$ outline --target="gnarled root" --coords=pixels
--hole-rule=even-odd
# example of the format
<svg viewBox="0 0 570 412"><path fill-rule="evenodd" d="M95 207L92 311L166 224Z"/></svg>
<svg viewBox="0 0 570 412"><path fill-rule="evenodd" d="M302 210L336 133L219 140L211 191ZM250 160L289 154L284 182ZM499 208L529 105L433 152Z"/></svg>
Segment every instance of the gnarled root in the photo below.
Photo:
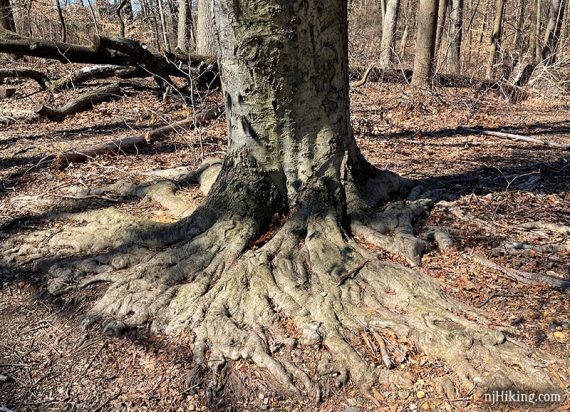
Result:
<svg viewBox="0 0 570 412"><path fill-rule="evenodd" d="M248 359L269 372L279 383L281 389L289 394L308 393L316 400L327 394L331 385L343 385L349 380L365 391L375 384L410 384L409 377L403 372L390 369L384 336L393 336L396 341L443 360L455 373L463 391L511 389L554 392L565 385L552 367L555 361L544 354L508 340L505 334L488 326L482 314L445 295L435 281L402 266L380 262L369 250L356 243L346 231L336 209L325 211L306 207L297 211L271 236L263 236L265 243L253 242L260 233L255 220L229 214L212 217L200 208L191 216L172 226L178 234L172 235L162 226L143 235L139 227L114 250L86 258L78 258L52 265L49 270L54 282L63 279L52 291L66 291L65 287L83 286L102 281L111 282L110 287L90 312L86 324L98 319L105 324L105 329L119 334L125 328L150 323L153 329L168 331L190 330L195 334L192 386L198 383L205 371L219 372L228 360ZM394 203L372 217L351 220L352 231L375 243L403 252L411 263L417 263L422 244L412 236L411 221L429 206L424 200L410 203ZM379 343L384 359L372 362L357 351L354 344L365 332ZM309 365L292 358L291 351L296 346L317 349L321 354L318 365Z"/></svg>
<svg viewBox="0 0 570 412"><path fill-rule="evenodd" d="M504 333L488 328L482 315L444 295L435 282L401 266L380 262L368 251L347 238L338 224L333 212L323 215L295 215L265 244L256 250L246 250L248 240L254 235L253 228L236 221L221 221L189 242L161 251L139 250L139 259L112 261L113 273L96 274L81 281L112 280L112 285L90 313L91 319L106 319L105 329L117 332L152 320L153 327L171 332L188 328L195 334L194 359L194 378L198 379L205 370L219 371L227 360L249 359L275 377L287 393L296 394L303 390L317 400L330 383L341 385L351 379L354 384L365 389L378 382L385 384L407 382L405 374L368 362L355 350L353 343L362 331L390 335L446 362L455 372L464 391L511 388L546 391L559 387L548 368L548 356L507 340ZM297 345L304 347L318 346L326 354L315 372L293 361L289 351ZM358 269L340 284L339 278Z"/></svg>

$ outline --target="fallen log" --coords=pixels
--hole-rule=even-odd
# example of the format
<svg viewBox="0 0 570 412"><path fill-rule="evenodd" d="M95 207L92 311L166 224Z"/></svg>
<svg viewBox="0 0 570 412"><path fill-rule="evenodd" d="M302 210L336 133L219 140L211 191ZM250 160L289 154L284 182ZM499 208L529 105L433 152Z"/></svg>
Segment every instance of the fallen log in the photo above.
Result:
<svg viewBox="0 0 570 412"><path fill-rule="evenodd" d="M478 79L459 75L445 74L436 74L433 78L433 85L441 87L457 87L472 88L482 90L491 90L501 93L511 101L520 101L527 94L519 87L513 86L507 83L488 79ZM361 79L353 83L353 87L363 86L367 81L374 82L401 84L410 84L413 76L413 71L410 69L384 69L372 66L370 66L365 70L358 68L351 68L349 77Z"/></svg>
<svg viewBox="0 0 570 412"><path fill-rule="evenodd" d="M90 108L92 105L118 97L121 95L121 87L115 83L108 85L102 86L82 94L76 99L67 104L61 108L54 108L44 105L40 105L34 110L38 115L55 120L60 120L71 114Z"/></svg>
<svg viewBox="0 0 570 412"><path fill-rule="evenodd" d="M0 70L0 82L7 78L25 78L34 80L39 85L42 90L46 89L50 83L49 77L43 73L39 71L27 68L4 68Z"/></svg>
<svg viewBox="0 0 570 412"><path fill-rule="evenodd" d="M106 143L91 146L81 150L73 150L55 156L52 163L55 168L62 170L72 163L79 163L96 156L104 154L117 154L149 144L169 134L182 128L187 128L191 129L202 126L209 121L218 117L223 111L223 107L215 107L197 115L196 119L190 118L163 126L151 129L144 133L129 137L119 139Z"/></svg>
<svg viewBox="0 0 570 412"><path fill-rule="evenodd" d="M515 141L521 141L546 146L557 148L565 150L570 150L570 145L566 145L538 139L522 135L503 132L480 129L468 128L463 127L461 129L469 133L478 134L496 137L503 139L507 139Z"/></svg>
<svg viewBox="0 0 570 412"><path fill-rule="evenodd" d="M56 91L74 87L82 83L92 80L109 78L117 75L117 70L122 69L122 66L112 65L98 65L96 66L88 66L75 71L68 75L53 81L50 87L51 91Z"/></svg>
<svg viewBox="0 0 570 412"><path fill-rule="evenodd" d="M91 46L86 46L28 37L0 28L0 53L17 54L58 60L63 63L74 63L99 64L135 67L153 76L161 88L166 88L168 81L168 76L183 77L188 77L189 72L194 72L197 78L206 69L217 72L217 66L214 58L200 55L183 55L170 53L166 56L153 53L142 43L136 40L116 37L95 36Z"/></svg>

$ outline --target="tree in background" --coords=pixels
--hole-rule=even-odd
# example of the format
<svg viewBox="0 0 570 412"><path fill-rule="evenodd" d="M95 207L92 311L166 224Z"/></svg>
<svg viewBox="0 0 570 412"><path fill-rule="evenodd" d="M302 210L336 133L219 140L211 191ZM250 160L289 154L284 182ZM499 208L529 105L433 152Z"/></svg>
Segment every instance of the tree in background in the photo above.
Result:
<svg viewBox="0 0 570 412"><path fill-rule="evenodd" d="M496 0L495 9L495 16L493 29L492 34L490 40L490 44L489 55L486 72L486 78L492 78L494 65L496 60L497 51L500 45L502 35L503 27L503 18L505 7L505 0Z"/></svg>
<svg viewBox="0 0 570 412"><path fill-rule="evenodd" d="M393 60L395 43L395 38L400 4L400 0L387 0L386 9L384 16L382 28L382 36L380 56L380 67L387 68L391 66Z"/></svg>
<svg viewBox="0 0 570 412"><path fill-rule="evenodd" d="M436 28L438 16L438 12L439 0L420 0L417 16L416 47L413 70L412 85L417 88L428 87L431 82L431 78L433 71L435 50L436 32Z"/></svg>
<svg viewBox="0 0 570 412"><path fill-rule="evenodd" d="M542 58L547 65L553 64L556 60L557 51L563 23L567 0L551 0L551 5L549 13L548 22L544 36L544 41L543 39L544 46L542 50Z"/></svg>
<svg viewBox="0 0 570 412"><path fill-rule="evenodd" d="M178 10L177 33L177 49L181 51L185 52L194 47L195 43L194 27L192 17L192 11L191 0L178 0Z"/></svg>
<svg viewBox="0 0 570 412"><path fill-rule="evenodd" d="M451 0L450 25L450 38L449 65L450 72L457 75L461 74L461 50L463 27L464 0Z"/></svg>
<svg viewBox="0 0 570 412"><path fill-rule="evenodd" d="M196 39L196 51L200 54L213 56L217 57L220 53L218 36L217 35L213 12L213 0L198 0L198 8L197 12L198 16Z"/></svg>
<svg viewBox="0 0 570 412"><path fill-rule="evenodd" d="M436 32L436 42L435 49L436 47L436 52L439 51L441 44L446 20L448 0L439 0L438 13L437 27Z"/></svg>

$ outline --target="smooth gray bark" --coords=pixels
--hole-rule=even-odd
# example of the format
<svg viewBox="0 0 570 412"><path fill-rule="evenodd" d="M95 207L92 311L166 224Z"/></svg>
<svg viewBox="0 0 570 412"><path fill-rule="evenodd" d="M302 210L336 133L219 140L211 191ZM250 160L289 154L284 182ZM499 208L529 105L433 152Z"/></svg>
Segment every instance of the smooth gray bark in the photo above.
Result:
<svg viewBox="0 0 570 412"><path fill-rule="evenodd" d="M439 0L420 0L417 18L416 50L414 64L412 83L413 87L425 87L429 86L433 70L434 57L435 51L436 29L438 14L438 10Z"/></svg>
<svg viewBox="0 0 570 412"><path fill-rule="evenodd" d="M382 28L382 36L380 58L380 66L387 69L392 63L394 54L395 38L397 24L400 4L400 0L388 0L387 2L385 15Z"/></svg>
<svg viewBox="0 0 570 412"><path fill-rule="evenodd" d="M439 0L438 15L436 34L436 51L440 49L446 17L447 11L448 0Z"/></svg>
<svg viewBox="0 0 570 412"><path fill-rule="evenodd" d="M464 0L451 0L451 9L450 18L451 22L450 39L449 64L450 72L457 75L461 74L461 49L463 25Z"/></svg>
<svg viewBox="0 0 570 412"><path fill-rule="evenodd" d="M500 45L503 29L503 18L505 6L505 0L496 0L495 15L493 30L492 35L490 41L489 58L488 59L486 77L491 79L493 72L493 68L495 63L497 51Z"/></svg>
<svg viewBox="0 0 570 412"><path fill-rule="evenodd" d="M194 45L194 37L192 19L191 0L178 0L178 10L177 33L177 49L181 51L186 52Z"/></svg>
<svg viewBox="0 0 570 412"><path fill-rule="evenodd" d="M216 26L214 21L213 8L213 0L198 0L198 17L196 39L196 51L200 54L218 57L220 53L220 47L216 30Z"/></svg>
<svg viewBox="0 0 570 412"><path fill-rule="evenodd" d="M545 33L543 43L544 41L544 46L542 50L542 58L548 66L555 63L556 59L558 46L561 34L562 24L564 20L564 16L567 0L551 0L551 4L548 22Z"/></svg>

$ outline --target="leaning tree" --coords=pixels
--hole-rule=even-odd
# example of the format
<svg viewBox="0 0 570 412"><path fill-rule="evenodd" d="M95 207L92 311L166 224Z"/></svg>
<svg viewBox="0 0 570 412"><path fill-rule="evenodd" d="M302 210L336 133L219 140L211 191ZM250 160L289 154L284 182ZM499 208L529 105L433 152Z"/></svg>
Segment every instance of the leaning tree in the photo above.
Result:
<svg viewBox="0 0 570 412"><path fill-rule="evenodd" d="M3 254L8 263L30 258L30 253L56 252L54 256L35 265L49 271L51 293L60 293L101 280L112 282L87 319L105 322L108 329L117 330L149 323L153 329L169 331L191 330L194 335L193 377L198 378L204 371L216 371L228 360L249 359L272 374L289 394L310 393L319 398L325 383L344 384L349 379L363 389L379 381L386 384L405 382L406 376L396 369L373 367L352 347L362 330L388 332L447 363L465 390L494 387L552 390L560 384L548 356L512 341L479 312L445 295L436 282L403 265L382 262L373 251L373 244L405 256L411 266L418 265L424 244L413 235L412 222L432 200L401 201L415 183L369 164L358 149L350 126L346 2L329 0L241 0L215 0L213 10L220 41L223 86L229 134L229 149L218 176L205 201L192 213L177 222L168 224L130 219L117 212L82 213L78 219L88 223L83 227L24 239ZM322 348L318 374L310 376L288 355L295 344ZM149 193L156 198L172 196L172 185L163 184Z"/></svg>

